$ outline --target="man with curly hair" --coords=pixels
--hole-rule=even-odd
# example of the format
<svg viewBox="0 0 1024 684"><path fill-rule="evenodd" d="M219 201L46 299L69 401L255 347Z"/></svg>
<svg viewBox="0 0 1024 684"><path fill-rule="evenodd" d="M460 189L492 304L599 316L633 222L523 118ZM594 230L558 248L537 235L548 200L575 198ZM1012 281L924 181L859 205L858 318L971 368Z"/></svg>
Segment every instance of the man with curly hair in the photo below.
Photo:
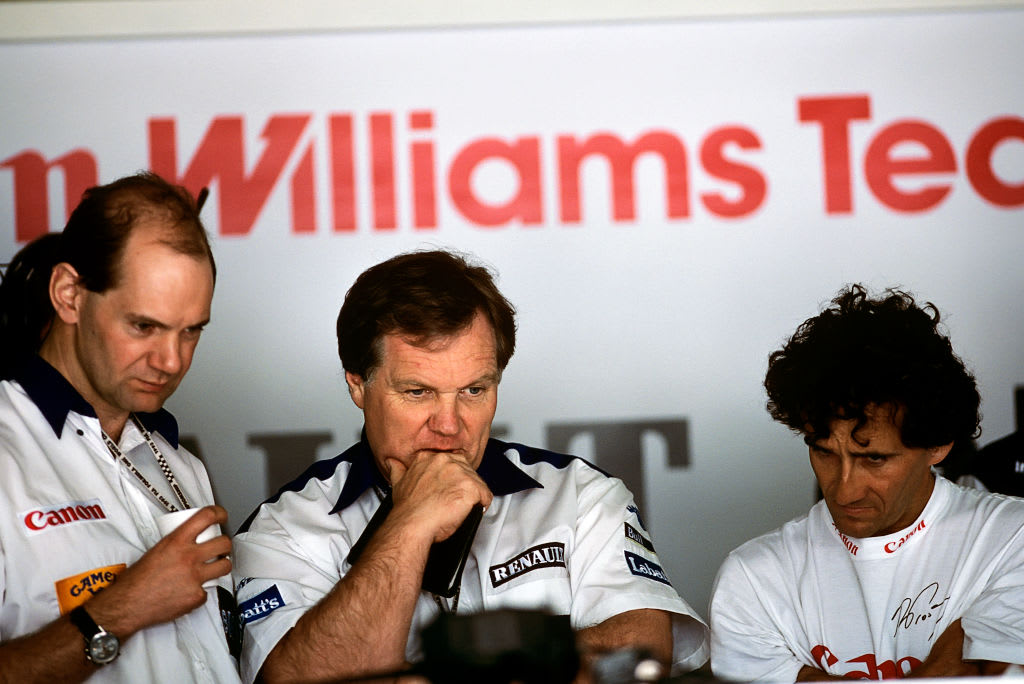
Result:
<svg viewBox="0 0 1024 684"><path fill-rule="evenodd" d="M939 327L939 313L933 304L918 306L909 294L891 289L874 298L860 285L842 290L825 311L803 323L783 348L771 353L765 383L771 416L803 436L823 498L807 514L732 551L720 569L711 600L712 668L721 679L778 681L998 674L1024 663L1024 500L958 487L933 471L955 445L979 434L979 396L975 381Z"/></svg>

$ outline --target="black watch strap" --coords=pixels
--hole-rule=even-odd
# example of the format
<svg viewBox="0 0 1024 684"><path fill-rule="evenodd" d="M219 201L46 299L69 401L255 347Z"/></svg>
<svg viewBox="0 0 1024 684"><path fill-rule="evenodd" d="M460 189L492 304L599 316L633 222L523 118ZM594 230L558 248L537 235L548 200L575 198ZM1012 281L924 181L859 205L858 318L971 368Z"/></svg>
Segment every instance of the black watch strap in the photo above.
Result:
<svg viewBox="0 0 1024 684"><path fill-rule="evenodd" d="M80 605L72 610L69 614L70 621L82 634L84 638L88 641L96 634L103 631L100 627L87 612L84 607Z"/></svg>
<svg viewBox="0 0 1024 684"><path fill-rule="evenodd" d="M81 632L85 642L85 655L88 660L98 665L106 665L118 657L120 645L119 640L96 623L83 606L78 606L69 613L70 622Z"/></svg>

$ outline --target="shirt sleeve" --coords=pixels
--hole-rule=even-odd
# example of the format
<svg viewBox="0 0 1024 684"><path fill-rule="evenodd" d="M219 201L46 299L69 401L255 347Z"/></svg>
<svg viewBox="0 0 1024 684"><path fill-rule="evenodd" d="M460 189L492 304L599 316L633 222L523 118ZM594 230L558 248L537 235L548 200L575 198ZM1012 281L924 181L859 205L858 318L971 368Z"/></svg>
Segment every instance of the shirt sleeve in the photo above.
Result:
<svg viewBox="0 0 1024 684"><path fill-rule="evenodd" d="M1010 540L1001 545L1002 551L991 572L989 584L961 617L961 625L965 633L963 654L964 660L980 660L1024 664L1024 568L1024 523L1019 515L1017 519L1018 530Z"/></svg>
<svg viewBox="0 0 1024 684"><path fill-rule="evenodd" d="M298 621L302 615L332 590L343 574L340 568L348 550L347 536L335 528L321 530L313 521L324 519L322 502L309 492L295 493L272 506L262 506L246 531L235 537L233 551L237 601L243 627L243 644L239 667L244 682L253 682L266 658L280 640ZM308 522L299 526L301 520Z"/></svg>
<svg viewBox="0 0 1024 684"><path fill-rule="evenodd" d="M673 671L694 670L706 662L708 654L707 627L694 610L680 597L659 560L651 536L644 527L632 496L621 480L599 474L580 462L579 514L576 525L574 546L568 560L573 599L570 618L574 628L579 629L596 625L616 615L638 609L659 609L671 614L674 646Z"/></svg>
<svg viewBox="0 0 1024 684"><path fill-rule="evenodd" d="M6 568L5 553L3 545L3 538L0 534L0 616L2 616L7 593L6 576ZM4 622L0 618L0 644L3 644L9 637L4 632Z"/></svg>
<svg viewBox="0 0 1024 684"><path fill-rule="evenodd" d="M715 580L710 603L711 645L711 667L715 676L724 680L743 681L794 681L804 663L791 649L777 618L765 602L765 592L761 590L760 580L771 582L772 572L756 574L734 554L726 558Z"/></svg>

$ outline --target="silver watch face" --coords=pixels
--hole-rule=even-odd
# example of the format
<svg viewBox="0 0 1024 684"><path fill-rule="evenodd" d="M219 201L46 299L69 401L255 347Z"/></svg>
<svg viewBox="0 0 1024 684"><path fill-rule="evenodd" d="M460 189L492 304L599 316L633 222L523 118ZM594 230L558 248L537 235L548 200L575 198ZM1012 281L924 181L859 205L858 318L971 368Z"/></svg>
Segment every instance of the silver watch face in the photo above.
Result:
<svg viewBox="0 0 1024 684"><path fill-rule="evenodd" d="M88 647L88 655L90 660L95 663L103 665L111 662L118 656L119 650L119 641L117 637L107 632L103 631L96 634L91 638Z"/></svg>

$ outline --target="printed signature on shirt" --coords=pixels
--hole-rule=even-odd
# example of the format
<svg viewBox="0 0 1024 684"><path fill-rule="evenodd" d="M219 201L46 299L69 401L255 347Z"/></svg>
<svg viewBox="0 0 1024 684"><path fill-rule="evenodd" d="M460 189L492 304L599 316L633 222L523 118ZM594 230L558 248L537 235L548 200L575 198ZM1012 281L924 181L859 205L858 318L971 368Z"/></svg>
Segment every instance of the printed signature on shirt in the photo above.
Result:
<svg viewBox="0 0 1024 684"><path fill-rule="evenodd" d="M947 595L939 600L940 590L938 582L932 582L919 592L913 599L909 597L903 599L891 619L896 625L893 635L895 637L901 628L908 629L920 623L926 623L931 621L932 629L929 640L933 638L937 624L941 621L950 597Z"/></svg>

